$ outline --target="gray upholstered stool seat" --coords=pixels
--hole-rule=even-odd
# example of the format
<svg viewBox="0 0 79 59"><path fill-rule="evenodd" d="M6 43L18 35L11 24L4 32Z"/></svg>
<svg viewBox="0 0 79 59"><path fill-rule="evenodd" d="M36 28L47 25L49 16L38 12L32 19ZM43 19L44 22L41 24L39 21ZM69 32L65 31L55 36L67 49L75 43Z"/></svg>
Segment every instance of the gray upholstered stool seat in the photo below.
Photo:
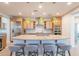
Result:
<svg viewBox="0 0 79 59"><path fill-rule="evenodd" d="M27 45L25 44L14 44L15 46L19 46L24 47Z"/></svg>

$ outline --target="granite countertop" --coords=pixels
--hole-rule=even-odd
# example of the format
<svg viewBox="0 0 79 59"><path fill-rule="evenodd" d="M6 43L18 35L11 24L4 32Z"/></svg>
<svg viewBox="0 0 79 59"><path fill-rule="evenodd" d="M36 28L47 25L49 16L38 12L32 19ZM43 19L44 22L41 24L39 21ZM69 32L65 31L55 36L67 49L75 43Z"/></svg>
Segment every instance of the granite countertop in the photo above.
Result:
<svg viewBox="0 0 79 59"><path fill-rule="evenodd" d="M20 35L12 38L15 40L18 40L16 39L21 40L55 40L64 39L68 39L70 38L62 35L51 35L51 34L47 36L43 36L33 35L26 34L24 35Z"/></svg>
<svg viewBox="0 0 79 59"><path fill-rule="evenodd" d="M48 36L49 34L53 34L51 33L26 33L29 35L33 35L44 36Z"/></svg>

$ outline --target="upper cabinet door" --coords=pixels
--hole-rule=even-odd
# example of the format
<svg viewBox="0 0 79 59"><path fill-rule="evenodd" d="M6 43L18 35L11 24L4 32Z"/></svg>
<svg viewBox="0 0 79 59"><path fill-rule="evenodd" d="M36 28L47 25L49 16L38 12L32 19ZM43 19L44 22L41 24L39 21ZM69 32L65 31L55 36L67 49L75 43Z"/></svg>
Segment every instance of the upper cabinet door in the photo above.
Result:
<svg viewBox="0 0 79 59"><path fill-rule="evenodd" d="M46 29L51 29L50 21L46 21Z"/></svg>
<svg viewBox="0 0 79 59"><path fill-rule="evenodd" d="M52 17L51 21L52 23L52 30L55 36L56 35L61 35L62 33L62 17Z"/></svg>

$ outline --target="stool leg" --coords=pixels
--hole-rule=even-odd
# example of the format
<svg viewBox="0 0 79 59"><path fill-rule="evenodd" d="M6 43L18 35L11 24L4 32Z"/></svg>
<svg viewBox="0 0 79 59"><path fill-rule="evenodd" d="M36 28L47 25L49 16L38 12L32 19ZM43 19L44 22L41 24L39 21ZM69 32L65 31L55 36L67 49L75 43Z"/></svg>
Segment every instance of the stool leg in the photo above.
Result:
<svg viewBox="0 0 79 59"><path fill-rule="evenodd" d="M62 56L65 56L65 51L62 51Z"/></svg>
<svg viewBox="0 0 79 59"><path fill-rule="evenodd" d="M44 57L45 54L45 50L44 48L43 55Z"/></svg>
<svg viewBox="0 0 79 59"><path fill-rule="evenodd" d="M45 52L43 52L43 57L45 54Z"/></svg>
<svg viewBox="0 0 79 59"><path fill-rule="evenodd" d="M38 51L36 52L34 52L34 56L38 56Z"/></svg>
<svg viewBox="0 0 79 59"><path fill-rule="evenodd" d="M37 55L38 57L38 53L37 51Z"/></svg>
<svg viewBox="0 0 79 59"><path fill-rule="evenodd" d="M46 54L50 52L46 51L45 50L45 55L47 56L51 56L48 54Z"/></svg>
<svg viewBox="0 0 79 59"><path fill-rule="evenodd" d="M28 56L32 56L32 53L34 53L29 51L28 54Z"/></svg>
<svg viewBox="0 0 79 59"><path fill-rule="evenodd" d="M71 56L69 49L68 52L69 56Z"/></svg>
<svg viewBox="0 0 79 59"><path fill-rule="evenodd" d="M15 56L18 56L18 52L15 52Z"/></svg>
<svg viewBox="0 0 79 59"><path fill-rule="evenodd" d="M58 54L58 49L60 48L57 47L56 57Z"/></svg>
<svg viewBox="0 0 79 59"><path fill-rule="evenodd" d="M22 48L23 52L24 57L25 55L25 53L24 48Z"/></svg>
<svg viewBox="0 0 79 59"><path fill-rule="evenodd" d="M52 50L51 52L52 56L54 56L54 52Z"/></svg>
<svg viewBox="0 0 79 59"><path fill-rule="evenodd" d="M30 56L30 52L28 52L28 56Z"/></svg>
<svg viewBox="0 0 79 59"><path fill-rule="evenodd" d="M10 56L12 56L12 52L10 52Z"/></svg>
<svg viewBox="0 0 79 59"><path fill-rule="evenodd" d="M37 51L37 57L38 55L38 49Z"/></svg>

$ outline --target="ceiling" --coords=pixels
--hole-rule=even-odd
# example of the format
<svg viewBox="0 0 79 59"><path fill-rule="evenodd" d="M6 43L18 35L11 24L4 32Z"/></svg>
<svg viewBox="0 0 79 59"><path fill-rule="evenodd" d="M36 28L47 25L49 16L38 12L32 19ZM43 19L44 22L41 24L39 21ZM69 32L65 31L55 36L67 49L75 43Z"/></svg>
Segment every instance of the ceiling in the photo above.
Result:
<svg viewBox="0 0 79 59"><path fill-rule="evenodd" d="M25 17L29 16L34 17L45 16L43 17L56 16L61 16L66 14L75 9L79 6L79 2L74 2L70 5L67 5L67 2L10 2L7 4L3 3L5 2L0 2L0 13L1 13L11 16L18 16L20 13L20 15ZM43 6L39 8L38 7L39 5Z"/></svg>

